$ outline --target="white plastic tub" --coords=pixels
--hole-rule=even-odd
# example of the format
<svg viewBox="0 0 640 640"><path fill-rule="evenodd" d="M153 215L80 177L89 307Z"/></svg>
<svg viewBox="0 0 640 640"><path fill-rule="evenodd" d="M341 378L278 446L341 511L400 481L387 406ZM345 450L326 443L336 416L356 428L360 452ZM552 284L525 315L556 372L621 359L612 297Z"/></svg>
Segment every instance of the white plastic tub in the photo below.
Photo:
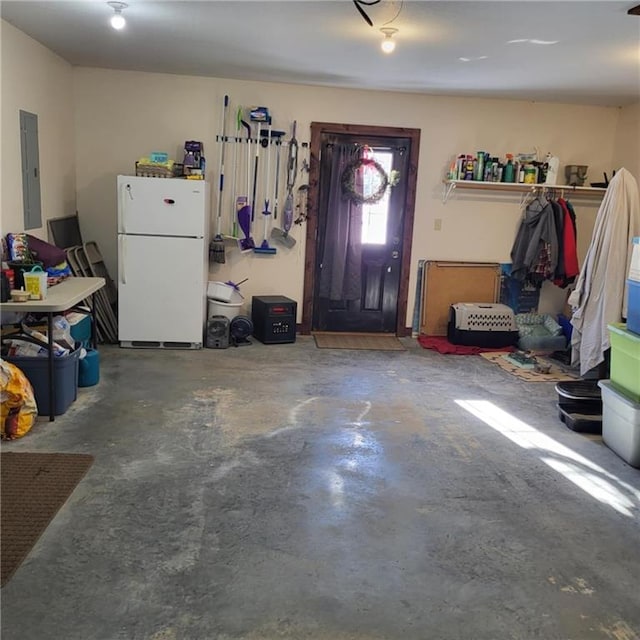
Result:
<svg viewBox="0 0 640 640"><path fill-rule="evenodd" d="M209 281L207 289L207 298L224 302L231 302L233 294L237 293L232 286L222 282L216 281Z"/></svg>
<svg viewBox="0 0 640 640"><path fill-rule="evenodd" d="M634 402L617 389L609 380L600 380L598 383L602 391L603 408L602 425L602 434L604 443L622 458L632 466L640 468L640 403Z"/></svg>

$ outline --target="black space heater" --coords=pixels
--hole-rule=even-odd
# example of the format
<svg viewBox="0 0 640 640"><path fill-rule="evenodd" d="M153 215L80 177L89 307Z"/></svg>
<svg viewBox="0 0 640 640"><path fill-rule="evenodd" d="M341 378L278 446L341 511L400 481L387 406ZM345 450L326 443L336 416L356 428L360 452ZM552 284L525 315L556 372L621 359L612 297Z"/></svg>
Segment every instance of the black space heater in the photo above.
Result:
<svg viewBox="0 0 640 640"><path fill-rule="evenodd" d="M284 296L253 296L252 301L252 313L251 318L254 326L253 335L261 342L265 344L279 344L295 342L297 303L293 300Z"/></svg>

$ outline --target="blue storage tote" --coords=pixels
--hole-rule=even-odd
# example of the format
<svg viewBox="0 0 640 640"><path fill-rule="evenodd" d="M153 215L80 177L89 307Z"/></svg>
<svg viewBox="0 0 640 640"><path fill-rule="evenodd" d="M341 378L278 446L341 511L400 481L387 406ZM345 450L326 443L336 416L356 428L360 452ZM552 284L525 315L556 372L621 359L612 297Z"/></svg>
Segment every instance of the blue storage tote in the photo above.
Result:
<svg viewBox="0 0 640 640"><path fill-rule="evenodd" d="M67 356L54 357L54 378L55 388L54 415L63 415L77 397L79 349L75 349ZM6 356L5 360L20 368L30 382L33 388L39 415L50 415L50 403L48 357Z"/></svg>
<svg viewBox="0 0 640 640"><path fill-rule="evenodd" d="M627 321L627 329L633 333L640 334L640 281L629 279L627 281L628 288Z"/></svg>
<svg viewBox="0 0 640 640"><path fill-rule="evenodd" d="M632 240L632 248L631 261L628 276L629 279L640 283L640 237L633 237Z"/></svg>
<svg viewBox="0 0 640 640"><path fill-rule="evenodd" d="M625 324L620 323L608 324L611 347L610 370L610 379L613 385L635 403L640 402L640 336L628 331Z"/></svg>

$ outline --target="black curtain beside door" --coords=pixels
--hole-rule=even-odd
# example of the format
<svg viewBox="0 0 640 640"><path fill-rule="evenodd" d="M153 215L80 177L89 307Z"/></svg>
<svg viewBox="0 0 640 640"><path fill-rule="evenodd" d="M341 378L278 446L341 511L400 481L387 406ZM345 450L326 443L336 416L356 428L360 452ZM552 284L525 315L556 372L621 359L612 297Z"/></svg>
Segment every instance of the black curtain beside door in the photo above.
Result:
<svg viewBox="0 0 640 640"><path fill-rule="evenodd" d="M331 150L332 155L331 160L327 214L324 232L319 288L319 297L335 301L345 301L356 300L361 297L362 231L362 205L342 196L341 177L346 167L359 159L361 151L358 146L351 144L333 144Z"/></svg>

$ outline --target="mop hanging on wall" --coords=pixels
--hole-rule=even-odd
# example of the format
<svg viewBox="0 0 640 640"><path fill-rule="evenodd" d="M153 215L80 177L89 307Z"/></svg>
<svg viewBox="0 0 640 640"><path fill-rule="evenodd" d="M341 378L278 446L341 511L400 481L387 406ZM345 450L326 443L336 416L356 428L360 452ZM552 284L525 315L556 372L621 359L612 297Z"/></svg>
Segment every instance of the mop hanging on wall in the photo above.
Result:
<svg viewBox="0 0 640 640"><path fill-rule="evenodd" d="M245 129L247 133L247 159L246 174L247 188L246 195L238 196L236 202L238 224L244 235L238 242L240 250L244 252L252 251L255 246L254 240L251 236L252 207L249 201L249 194L251 190L251 128L248 122L241 120L241 124Z"/></svg>

